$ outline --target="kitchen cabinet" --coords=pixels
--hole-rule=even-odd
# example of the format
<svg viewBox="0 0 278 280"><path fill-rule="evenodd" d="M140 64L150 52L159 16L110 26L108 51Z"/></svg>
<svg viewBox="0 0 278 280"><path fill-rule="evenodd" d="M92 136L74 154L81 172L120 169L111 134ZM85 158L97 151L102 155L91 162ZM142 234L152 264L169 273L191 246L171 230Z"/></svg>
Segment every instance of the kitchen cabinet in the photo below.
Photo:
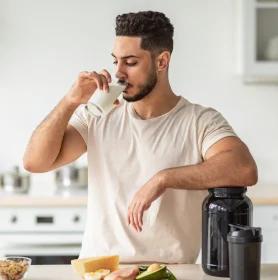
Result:
<svg viewBox="0 0 278 280"><path fill-rule="evenodd" d="M269 82L274 83L278 83L278 0L241 0L238 2L237 19L239 36L238 37L240 49L240 53L239 57L240 63L240 71L245 82L260 82L264 83Z"/></svg>
<svg viewBox="0 0 278 280"><path fill-rule="evenodd" d="M270 206L266 205L254 205L253 225L256 226L261 227L263 236L262 248L261 263L277 263L278 261L278 209L278 205L274 205Z"/></svg>

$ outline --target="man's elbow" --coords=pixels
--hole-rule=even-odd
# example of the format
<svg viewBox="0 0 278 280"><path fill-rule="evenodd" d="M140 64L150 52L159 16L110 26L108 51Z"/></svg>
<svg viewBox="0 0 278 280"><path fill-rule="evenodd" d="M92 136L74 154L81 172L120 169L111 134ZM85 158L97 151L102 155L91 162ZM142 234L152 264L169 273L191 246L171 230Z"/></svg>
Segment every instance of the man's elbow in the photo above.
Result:
<svg viewBox="0 0 278 280"><path fill-rule="evenodd" d="M252 186L257 184L258 180L258 172L257 167L255 163L252 163L245 167L244 178L246 187L247 186Z"/></svg>
<svg viewBox="0 0 278 280"><path fill-rule="evenodd" d="M38 167L33 163L31 163L33 162L26 159L24 159L23 162L23 166L25 170L30 172L33 173L38 173Z"/></svg>
<svg viewBox="0 0 278 280"><path fill-rule="evenodd" d="M28 157L24 157L23 160L23 166L26 171L28 171L32 173L43 173L49 171L44 168L43 168L37 163L33 160L29 159Z"/></svg>

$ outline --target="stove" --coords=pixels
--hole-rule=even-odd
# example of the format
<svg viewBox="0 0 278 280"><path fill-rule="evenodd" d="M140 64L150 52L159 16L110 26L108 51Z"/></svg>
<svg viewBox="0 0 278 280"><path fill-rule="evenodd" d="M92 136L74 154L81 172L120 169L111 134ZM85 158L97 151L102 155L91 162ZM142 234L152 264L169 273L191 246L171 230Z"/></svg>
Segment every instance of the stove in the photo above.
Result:
<svg viewBox="0 0 278 280"><path fill-rule="evenodd" d="M0 257L15 255L20 256L26 256L32 258L32 264L70 264L71 259L78 258L81 247L82 240L86 222L86 213L87 195L83 194L68 194L54 193L56 194L45 196L17 195L6 195L0 194Z"/></svg>

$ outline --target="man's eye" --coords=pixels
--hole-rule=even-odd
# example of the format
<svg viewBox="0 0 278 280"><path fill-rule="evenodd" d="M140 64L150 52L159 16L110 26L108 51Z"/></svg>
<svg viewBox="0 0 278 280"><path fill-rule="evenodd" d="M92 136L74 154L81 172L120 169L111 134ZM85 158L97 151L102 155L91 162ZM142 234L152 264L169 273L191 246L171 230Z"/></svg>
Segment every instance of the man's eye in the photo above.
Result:
<svg viewBox="0 0 278 280"><path fill-rule="evenodd" d="M115 61L112 63L116 65L116 64L119 62Z"/></svg>
<svg viewBox="0 0 278 280"><path fill-rule="evenodd" d="M125 63L129 66L134 66L138 63L134 62L132 63Z"/></svg>

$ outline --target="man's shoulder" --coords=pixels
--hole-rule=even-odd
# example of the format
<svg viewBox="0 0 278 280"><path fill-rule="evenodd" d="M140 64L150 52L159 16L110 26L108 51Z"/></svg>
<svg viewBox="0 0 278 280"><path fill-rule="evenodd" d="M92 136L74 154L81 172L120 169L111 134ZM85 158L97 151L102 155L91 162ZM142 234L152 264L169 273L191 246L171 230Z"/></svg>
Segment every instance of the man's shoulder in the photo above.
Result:
<svg viewBox="0 0 278 280"><path fill-rule="evenodd" d="M184 110L185 113L195 116L197 118L199 118L205 115L209 115L212 114L217 113L219 112L215 109L211 107L205 106L198 103L194 103L183 97L180 97L184 100L183 102L183 106L181 106L181 109Z"/></svg>

